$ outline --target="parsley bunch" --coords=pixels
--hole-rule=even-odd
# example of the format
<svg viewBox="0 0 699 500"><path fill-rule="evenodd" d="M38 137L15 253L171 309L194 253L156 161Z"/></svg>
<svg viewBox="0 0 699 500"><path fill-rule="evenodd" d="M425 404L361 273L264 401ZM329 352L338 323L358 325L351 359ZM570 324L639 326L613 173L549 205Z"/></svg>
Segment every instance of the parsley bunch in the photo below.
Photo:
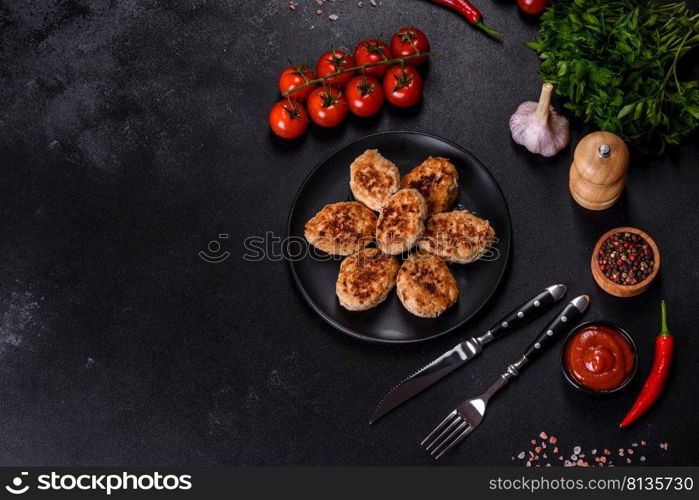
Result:
<svg viewBox="0 0 699 500"><path fill-rule="evenodd" d="M684 2L665 4L650 0L567 0L554 2L542 16L542 22L536 40L526 44L537 52L542 61L539 74L543 80L556 84L556 92L567 100L564 106L586 121L596 124L600 129L616 133L644 153L662 153L668 144L677 144L699 125L699 81L680 81L677 74L677 65L682 56L699 44L699 14L692 15Z"/></svg>

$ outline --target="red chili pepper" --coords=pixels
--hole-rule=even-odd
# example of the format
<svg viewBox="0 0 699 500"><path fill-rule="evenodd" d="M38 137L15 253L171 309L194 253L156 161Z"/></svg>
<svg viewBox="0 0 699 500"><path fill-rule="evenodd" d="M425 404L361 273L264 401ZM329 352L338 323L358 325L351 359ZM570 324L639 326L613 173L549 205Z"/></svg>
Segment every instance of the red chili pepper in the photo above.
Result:
<svg viewBox="0 0 699 500"><path fill-rule="evenodd" d="M662 325L662 329L660 333L656 338L654 359L650 374L647 379L641 391L632 407L620 424L621 429L626 427L642 416L655 402L659 397L664 387L668 377L673 357L674 338L667 328L666 315L666 307L664 299L661 304Z"/></svg>
<svg viewBox="0 0 699 500"><path fill-rule="evenodd" d="M479 28L489 35L494 36L501 36L501 32L486 25L483 21L483 17L480 11L472 4L466 0L430 0L434 3L453 9L463 15L470 23Z"/></svg>

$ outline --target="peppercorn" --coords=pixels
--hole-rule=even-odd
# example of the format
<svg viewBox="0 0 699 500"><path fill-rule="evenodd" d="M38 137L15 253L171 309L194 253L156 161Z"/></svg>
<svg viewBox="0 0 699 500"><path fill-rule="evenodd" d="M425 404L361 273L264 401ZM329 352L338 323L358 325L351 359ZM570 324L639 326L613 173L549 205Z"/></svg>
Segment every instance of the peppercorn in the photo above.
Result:
<svg viewBox="0 0 699 500"><path fill-rule="evenodd" d="M651 248L641 236L633 233L626 232L614 234L601 245L598 257L598 263L603 274L615 283L623 285L634 285L648 278L654 267L654 262Z"/></svg>

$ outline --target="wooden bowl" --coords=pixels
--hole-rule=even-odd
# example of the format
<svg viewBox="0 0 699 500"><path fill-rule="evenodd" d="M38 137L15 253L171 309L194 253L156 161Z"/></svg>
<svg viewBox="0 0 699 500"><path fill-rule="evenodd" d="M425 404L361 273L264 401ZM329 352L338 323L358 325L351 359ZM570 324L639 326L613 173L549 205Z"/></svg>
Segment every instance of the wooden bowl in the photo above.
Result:
<svg viewBox="0 0 699 500"><path fill-rule="evenodd" d="M618 227L607 232L599 239L594 249L591 260L591 268L593 276L597 284L609 294L619 297L630 297L638 295L644 292L652 283L655 279L660 268L660 255L658 247L652 238L645 232L635 228L629 227ZM648 243L652 250L654 257L654 266L652 271L646 279L634 285L621 285L614 282L605 276L600 268L597 257L603 243L614 234L627 232L639 235Z"/></svg>

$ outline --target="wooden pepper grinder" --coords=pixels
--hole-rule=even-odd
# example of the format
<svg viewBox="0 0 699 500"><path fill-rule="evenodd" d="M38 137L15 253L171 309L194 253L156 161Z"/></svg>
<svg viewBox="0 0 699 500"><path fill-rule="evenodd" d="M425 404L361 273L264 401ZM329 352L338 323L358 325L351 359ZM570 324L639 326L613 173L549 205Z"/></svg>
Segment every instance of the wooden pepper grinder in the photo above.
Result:
<svg viewBox="0 0 699 500"><path fill-rule="evenodd" d="M627 172L629 161L629 151L623 140L615 134L608 132L600 131L589 134L582 139L577 146L574 153L574 159L570 169L569 188L572 196L579 205L591 210L603 210L613 205L621 195L627 180Z"/></svg>

